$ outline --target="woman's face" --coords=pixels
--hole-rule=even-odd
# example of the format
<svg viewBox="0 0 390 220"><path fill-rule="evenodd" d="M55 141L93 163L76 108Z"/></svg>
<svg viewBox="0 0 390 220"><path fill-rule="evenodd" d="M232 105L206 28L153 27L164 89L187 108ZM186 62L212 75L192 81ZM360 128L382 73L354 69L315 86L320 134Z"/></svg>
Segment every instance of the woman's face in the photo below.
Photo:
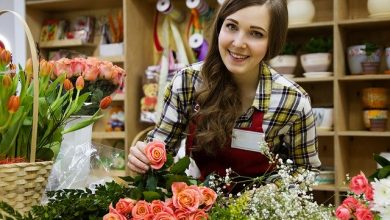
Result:
<svg viewBox="0 0 390 220"><path fill-rule="evenodd" d="M224 63L228 70L236 77L249 74L258 74L259 68L259 64L266 54L268 45L268 33L270 21L270 13L268 8L265 4L263 5L246 7L228 16L224 21L221 28L218 39L219 52Z"/></svg>

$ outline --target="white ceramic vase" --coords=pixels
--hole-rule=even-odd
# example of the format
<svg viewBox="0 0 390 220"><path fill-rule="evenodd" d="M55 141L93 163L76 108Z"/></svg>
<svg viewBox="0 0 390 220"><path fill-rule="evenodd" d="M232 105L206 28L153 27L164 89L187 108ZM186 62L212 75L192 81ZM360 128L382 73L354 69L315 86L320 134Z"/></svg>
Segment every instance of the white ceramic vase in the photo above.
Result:
<svg viewBox="0 0 390 220"><path fill-rule="evenodd" d="M315 15L315 8L313 3L312 0L288 0L287 6L288 8L289 25L302 24L311 23Z"/></svg>
<svg viewBox="0 0 390 220"><path fill-rule="evenodd" d="M388 0L368 0L367 3L367 7L369 14L370 17L389 17L390 15L390 1Z"/></svg>
<svg viewBox="0 0 390 220"><path fill-rule="evenodd" d="M283 74L292 75L297 65L297 60L298 60L296 55L278 55L269 61L270 66L280 73Z"/></svg>

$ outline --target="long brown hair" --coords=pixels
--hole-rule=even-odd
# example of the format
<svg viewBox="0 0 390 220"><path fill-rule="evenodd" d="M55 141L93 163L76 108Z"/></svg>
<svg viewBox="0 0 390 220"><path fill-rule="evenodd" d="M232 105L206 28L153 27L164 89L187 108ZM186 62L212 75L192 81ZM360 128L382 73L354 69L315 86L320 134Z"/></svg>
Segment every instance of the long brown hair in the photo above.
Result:
<svg viewBox="0 0 390 220"><path fill-rule="evenodd" d="M288 20L288 16L286 0L226 0L219 10L215 18L212 30L213 30L211 42L208 54L202 67L201 74L203 82L201 87L195 95L195 101L200 107L198 111L191 113L191 120L197 124L196 137L196 145L195 149L204 150L209 153L214 153L225 145L228 139L231 138L231 133L236 121L240 114L241 106L240 95L237 87L231 75L225 66L221 58L218 47L218 37L224 20L230 15L241 9L252 6L267 4L270 10L270 20L268 50L263 60L268 60L279 54L279 53L286 39Z"/></svg>

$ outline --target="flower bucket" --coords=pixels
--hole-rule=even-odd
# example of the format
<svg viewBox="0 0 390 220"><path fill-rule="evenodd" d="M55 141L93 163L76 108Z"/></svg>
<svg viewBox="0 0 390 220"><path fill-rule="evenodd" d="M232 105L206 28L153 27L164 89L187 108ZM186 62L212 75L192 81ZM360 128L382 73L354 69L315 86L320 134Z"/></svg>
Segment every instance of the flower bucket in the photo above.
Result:
<svg viewBox="0 0 390 220"><path fill-rule="evenodd" d="M0 201L6 202L16 210L22 213L29 211L33 205L38 204L42 197L52 165L53 161L37 162L35 160L36 156L37 140L38 112L38 95L39 93L38 68L39 63L34 41L30 30L24 19L20 15L13 11L7 10L0 10L0 16L6 13L12 14L23 24L24 28L30 48L33 66L33 85L34 89L33 108L32 136L31 140L30 155L30 163L17 163L0 165Z"/></svg>

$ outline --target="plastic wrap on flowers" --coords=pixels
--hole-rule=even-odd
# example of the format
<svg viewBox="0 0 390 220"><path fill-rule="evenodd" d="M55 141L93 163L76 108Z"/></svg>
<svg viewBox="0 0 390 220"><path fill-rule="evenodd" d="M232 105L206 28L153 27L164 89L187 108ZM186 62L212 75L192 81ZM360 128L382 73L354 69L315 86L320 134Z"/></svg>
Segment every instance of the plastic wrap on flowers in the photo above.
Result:
<svg viewBox="0 0 390 220"><path fill-rule="evenodd" d="M111 182L118 173L117 171L124 171L125 165L124 150L110 147L105 145L94 143L93 144L87 143L80 143L74 146L61 149L57 158L53 165L46 189L46 192L51 191L55 191L63 189L82 189L87 188L94 190L97 185L105 184L107 182ZM47 200L46 195L42 200L44 204Z"/></svg>
<svg viewBox="0 0 390 220"><path fill-rule="evenodd" d="M80 93L83 94L87 92L91 94L85 102L85 104L78 113L80 115L93 115L99 108L99 102L105 97L114 94L120 87L122 85L125 74L123 69L113 64L112 62L100 60L96 58L91 57L87 58L76 58L72 59L64 58L53 62L55 67L51 78L54 79L66 72L66 76L72 83L77 85L77 78L82 75L85 83Z"/></svg>

